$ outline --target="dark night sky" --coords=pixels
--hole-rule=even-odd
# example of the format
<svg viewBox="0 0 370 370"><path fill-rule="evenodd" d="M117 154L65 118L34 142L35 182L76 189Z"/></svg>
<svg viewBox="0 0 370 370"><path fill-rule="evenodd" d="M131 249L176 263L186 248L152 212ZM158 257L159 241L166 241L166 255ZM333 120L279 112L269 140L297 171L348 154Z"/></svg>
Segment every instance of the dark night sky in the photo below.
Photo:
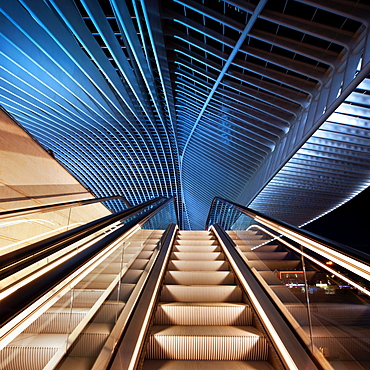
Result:
<svg viewBox="0 0 370 370"><path fill-rule="evenodd" d="M360 250L366 253L370 254L369 232L370 232L369 216L370 210L370 186L354 198L332 212L305 226L304 229L333 240Z"/></svg>

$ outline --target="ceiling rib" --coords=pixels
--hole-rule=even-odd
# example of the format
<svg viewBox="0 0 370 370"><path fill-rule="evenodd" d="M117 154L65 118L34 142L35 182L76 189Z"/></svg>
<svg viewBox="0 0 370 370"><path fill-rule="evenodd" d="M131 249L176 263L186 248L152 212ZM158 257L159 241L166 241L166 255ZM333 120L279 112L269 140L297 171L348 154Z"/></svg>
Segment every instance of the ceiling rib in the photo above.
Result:
<svg viewBox="0 0 370 370"><path fill-rule="evenodd" d="M259 15L263 9L267 1L268 0L260 0L254 11L251 16L243 31L231 52L213 86L193 126L186 141L180 157L182 162L183 157L194 132L199 122L215 92L225 75L228 69L242 45L251 29L256 21Z"/></svg>

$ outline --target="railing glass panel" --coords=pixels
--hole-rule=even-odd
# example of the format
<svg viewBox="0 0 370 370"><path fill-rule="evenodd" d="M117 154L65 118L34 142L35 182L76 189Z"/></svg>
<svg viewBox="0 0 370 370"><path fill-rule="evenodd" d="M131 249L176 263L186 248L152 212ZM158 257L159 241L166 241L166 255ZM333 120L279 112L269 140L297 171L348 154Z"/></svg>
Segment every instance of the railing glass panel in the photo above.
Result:
<svg viewBox="0 0 370 370"><path fill-rule="evenodd" d="M252 210L246 209L223 200L215 200L209 219L209 224L218 223L226 229L245 261L267 292L312 353L325 368L326 360L335 369L349 368L366 369L370 367L370 287L369 280L370 268L367 262L343 252L343 246L335 246L316 239L310 234L259 214L253 214Z"/></svg>
<svg viewBox="0 0 370 370"><path fill-rule="evenodd" d="M75 205L67 208L45 211L41 213L39 212L32 214L22 215L17 217L5 218L0 218L0 255L5 254L36 242L75 228L82 225L105 216L111 214L110 210L104 205L106 201L92 204L80 205ZM119 198L114 201L122 204L122 210L128 208L124 201Z"/></svg>
<svg viewBox="0 0 370 370"><path fill-rule="evenodd" d="M142 225L142 229L165 230L171 222L177 224L176 207L174 197L172 201L168 202L161 207L156 213L146 220Z"/></svg>
<svg viewBox="0 0 370 370"><path fill-rule="evenodd" d="M54 368L63 357L68 349L68 355L57 368L71 368L70 363L78 359L92 367L99 354L105 345L113 347L120 334L110 336L110 332L123 313L128 317L133 306L140 291L138 284L143 284L150 259L158 252L163 230L149 230L147 224L155 225L157 221L150 221L152 217L163 222L172 218L173 201L165 203L163 198L135 215L135 217L161 204L165 205L147 216L135 225L135 220L131 217L104 230L104 232L80 242L78 247L60 258L68 258L100 243L103 247L92 257L76 269L63 280L58 282L50 291L21 313L17 325L10 327L14 321L2 327L0 358L2 369L33 369ZM106 343L108 336L111 343Z"/></svg>

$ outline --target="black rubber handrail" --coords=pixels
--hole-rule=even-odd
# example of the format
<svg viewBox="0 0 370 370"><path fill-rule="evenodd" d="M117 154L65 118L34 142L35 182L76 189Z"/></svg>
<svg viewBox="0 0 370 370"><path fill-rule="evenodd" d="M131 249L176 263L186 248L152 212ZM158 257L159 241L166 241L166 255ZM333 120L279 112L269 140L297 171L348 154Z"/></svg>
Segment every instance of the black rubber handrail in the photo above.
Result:
<svg viewBox="0 0 370 370"><path fill-rule="evenodd" d="M275 223L287 229L307 238L325 245L334 250L344 254L366 264L370 264L370 255L356 249L350 247L346 245L327 239L316 234L302 229L269 216L249 208L225 199L219 197L215 197L212 202L208 215L206 223L206 228L208 228L213 210L217 201L220 201L226 204L230 205L235 209L248 216L252 218L259 217L264 219Z"/></svg>
<svg viewBox="0 0 370 370"><path fill-rule="evenodd" d="M95 198L83 200L66 202L61 203L57 203L49 205L43 205L12 210L9 210L0 212L0 219L5 219L33 214L42 213L50 211L55 211L64 209L68 208L72 206L80 206L112 200L116 199L120 199L125 203L127 207L132 207L132 206L125 197L117 195L113 196L99 198Z"/></svg>
<svg viewBox="0 0 370 370"><path fill-rule="evenodd" d="M13 274L18 271L27 267L39 261L64 248L68 245L76 242L94 233L99 230L125 218L131 217L154 203L161 201L163 203L166 198L162 197L159 197L152 200L130 208L123 211L112 214L73 229L51 237L5 254L1 256L0 269L0 279L3 279Z"/></svg>
<svg viewBox="0 0 370 370"><path fill-rule="evenodd" d="M170 202L174 198L167 198L161 197L162 202L153 208L147 210L128 222L124 225L106 236L88 248L82 251L66 261L62 263L56 268L51 270L40 276L1 300L2 310L0 317L0 328L5 325L21 312L32 304L70 275L81 266L122 235L143 220L150 214L155 212L159 208ZM152 203L154 201L145 203Z"/></svg>

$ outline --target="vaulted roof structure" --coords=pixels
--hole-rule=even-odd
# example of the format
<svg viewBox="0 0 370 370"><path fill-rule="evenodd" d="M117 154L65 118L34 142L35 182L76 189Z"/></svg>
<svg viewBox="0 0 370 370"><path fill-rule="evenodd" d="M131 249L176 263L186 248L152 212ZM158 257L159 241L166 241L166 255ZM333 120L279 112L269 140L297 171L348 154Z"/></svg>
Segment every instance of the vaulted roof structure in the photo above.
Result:
<svg viewBox="0 0 370 370"><path fill-rule="evenodd" d="M370 77L370 3L366 0L306 0L230 0L0 0L0 105L10 114L47 149L83 184L97 196L124 195L133 205L160 195L176 195L182 229L203 229L212 198L218 195L296 225L302 225L340 205L370 184ZM112 202L112 211L119 206Z"/></svg>

